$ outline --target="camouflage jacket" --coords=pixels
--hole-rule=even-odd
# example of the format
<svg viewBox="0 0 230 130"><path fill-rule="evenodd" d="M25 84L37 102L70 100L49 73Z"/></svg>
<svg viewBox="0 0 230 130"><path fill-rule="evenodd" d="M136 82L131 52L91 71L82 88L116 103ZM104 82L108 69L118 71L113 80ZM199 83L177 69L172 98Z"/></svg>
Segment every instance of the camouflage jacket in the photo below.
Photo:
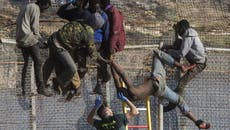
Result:
<svg viewBox="0 0 230 130"><path fill-rule="evenodd" d="M92 28L88 25L82 22L73 21L73 22L68 23L58 30L57 34L60 41L60 45L70 52L69 53L73 56L74 51L76 50L83 49L87 49L88 51L89 56L95 61L98 57L98 53L96 49L96 47L94 43L93 36L94 32Z"/></svg>

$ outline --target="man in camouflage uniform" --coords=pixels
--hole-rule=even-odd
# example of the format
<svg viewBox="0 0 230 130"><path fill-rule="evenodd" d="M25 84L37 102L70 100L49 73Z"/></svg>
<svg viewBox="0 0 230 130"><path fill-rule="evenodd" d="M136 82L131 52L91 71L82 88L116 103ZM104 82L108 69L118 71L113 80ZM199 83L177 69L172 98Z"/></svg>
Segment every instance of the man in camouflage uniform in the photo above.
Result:
<svg viewBox="0 0 230 130"><path fill-rule="evenodd" d="M50 52L49 57L46 61L43 68L44 76L44 80L46 83L54 67L57 79L54 79L54 84L59 84L63 94L67 94L67 100L69 100L75 95L80 95L81 91L80 86L80 79L84 77L84 76L87 71L86 62L86 57L90 57L92 61L97 61L98 55L94 42L93 37L93 29L87 24L87 20L88 20L90 15L85 11L82 19L68 23L56 32L51 35L48 41ZM76 62L78 66L78 70L77 68L75 62Z"/></svg>

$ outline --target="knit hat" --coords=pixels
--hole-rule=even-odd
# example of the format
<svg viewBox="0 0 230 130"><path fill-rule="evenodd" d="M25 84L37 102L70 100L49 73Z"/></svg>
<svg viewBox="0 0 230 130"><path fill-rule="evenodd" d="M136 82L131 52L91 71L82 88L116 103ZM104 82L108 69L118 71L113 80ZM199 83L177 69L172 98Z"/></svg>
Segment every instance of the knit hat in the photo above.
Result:
<svg viewBox="0 0 230 130"><path fill-rule="evenodd" d="M105 21L101 15L100 13L96 12L97 13L93 13L90 18L88 22L89 22L89 24L94 30L102 28L103 24L104 26Z"/></svg>

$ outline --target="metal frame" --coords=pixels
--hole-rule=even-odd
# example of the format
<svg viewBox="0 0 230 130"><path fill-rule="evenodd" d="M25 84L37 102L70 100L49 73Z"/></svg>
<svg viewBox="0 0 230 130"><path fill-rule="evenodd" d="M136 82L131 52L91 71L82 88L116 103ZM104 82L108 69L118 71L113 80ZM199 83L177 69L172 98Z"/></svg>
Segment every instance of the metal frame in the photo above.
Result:
<svg viewBox="0 0 230 130"><path fill-rule="evenodd" d="M150 97L148 97L150 96L146 97L145 101L146 105L146 108L136 108L139 110L144 110L142 111L146 110L146 115L147 115L146 119L147 121L147 125L136 125L128 126L127 124L126 129L127 130L130 128L147 128L148 130L152 130L151 115L150 101ZM123 102L122 104L123 108L123 112L126 113L128 110L127 106L126 108L126 103Z"/></svg>

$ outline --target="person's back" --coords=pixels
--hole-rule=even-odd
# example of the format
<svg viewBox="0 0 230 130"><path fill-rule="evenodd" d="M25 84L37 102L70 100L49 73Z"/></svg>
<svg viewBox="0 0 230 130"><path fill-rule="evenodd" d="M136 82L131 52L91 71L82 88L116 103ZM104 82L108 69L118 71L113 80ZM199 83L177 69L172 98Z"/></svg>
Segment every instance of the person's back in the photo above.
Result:
<svg viewBox="0 0 230 130"><path fill-rule="evenodd" d="M205 61L205 50L203 44L198 36L198 33L192 28L188 28L190 29L187 29L183 36L183 38L190 38L191 40L191 47L188 52L185 56L188 61L192 63L204 63Z"/></svg>
<svg viewBox="0 0 230 130"><path fill-rule="evenodd" d="M66 24L60 29L56 32L52 34L49 40L50 55L46 62L43 68L47 72L44 77L45 82L47 82L49 78L53 68L55 68L56 78L57 79L55 82L60 85L62 90L67 91L65 92L66 94L68 90L69 91L66 98L67 101L70 101L74 95L80 96L79 95L81 94L80 81L81 73L77 72L77 68L76 63L78 64L78 67L82 67L83 63L84 65L86 64L84 60L81 59L86 59L86 57L90 56L93 61L97 58L96 49L96 48L93 42L93 32L92 28L88 25L85 23L87 22L82 20L81 22L73 21ZM76 58L79 61L75 61ZM83 51L84 52L82 55L82 49ZM83 50L87 50L87 52L86 52ZM58 87L57 85L56 88Z"/></svg>
<svg viewBox="0 0 230 130"><path fill-rule="evenodd" d="M116 7L111 4L110 5L110 0L104 0L102 1L101 2L102 8L107 14L109 19L110 27L109 44L110 53L113 54L116 52L121 51L123 50L125 45L126 39L124 27L124 18L122 14Z"/></svg>
<svg viewBox="0 0 230 130"><path fill-rule="evenodd" d="M103 32L103 43L108 44L109 34L110 29L109 31L110 28L108 16L105 12L102 12L101 15L105 22L105 23L102 28Z"/></svg>
<svg viewBox="0 0 230 130"><path fill-rule="evenodd" d="M20 12L17 18L16 35L16 39L18 46L23 47L27 47L33 45L37 43L39 38L40 38L39 29L39 22L40 10L38 5L34 3L33 3L26 5Z"/></svg>
<svg viewBox="0 0 230 130"><path fill-rule="evenodd" d="M106 104L103 104L102 106L102 101L100 95L95 101L95 105L94 107L88 115L87 120L88 123L93 126L98 130L123 130L127 129L125 127L132 118L139 114L139 113L136 107L128 98L123 95L123 93L118 93L116 97L125 103L126 103L130 110L129 112L120 114L114 114L111 108L104 105ZM94 119L94 115L97 113L101 120L97 119Z"/></svg>
<svg viewBox="0 0 230 130"><path fill-rule="evenodd" d="M100 120L95 120L94 122L94 126L99 130L125 130L125 127L128 122L127 118L126 118L125 114L114 114L114 115L108 118Z"/></svg>
<svg viewBox="0 0 230 130"><path fill-rule="evenodd" d="M199 37L197 32L192 28L190 27L190 23L186 20L184 19L180 21L174 26L175 33L182 38L181 41L180 49L169 49L167 52L172 56L178 59L184 57L192 64L202 64L206 62L206 55L204 46Z"/></svg>
<svg viewBox="0 0 230 130"><path fill-rule="evenodd" d="M110 41L109 39L110 48L114 50L115 52L120 51L122 51L124 48L126 39L125 34L124 25L123 23L124 19L121 13L118 9L113 6L109 8L105 11L108 13L110 24L111 25L110 28Z"/></svg>
<svg viewBox="0 0 230 130"><path fill-rule="evenodd" d="M87 47L88 44L94 44L93 41L93 34L94 32L92 28L88 25L84 23L77 22L76 20L65 25L60 29L59 28L58 33L57 31L58 37L61 42L60 44L67 50L72 50L77 48L81 48Z"/></svg>

